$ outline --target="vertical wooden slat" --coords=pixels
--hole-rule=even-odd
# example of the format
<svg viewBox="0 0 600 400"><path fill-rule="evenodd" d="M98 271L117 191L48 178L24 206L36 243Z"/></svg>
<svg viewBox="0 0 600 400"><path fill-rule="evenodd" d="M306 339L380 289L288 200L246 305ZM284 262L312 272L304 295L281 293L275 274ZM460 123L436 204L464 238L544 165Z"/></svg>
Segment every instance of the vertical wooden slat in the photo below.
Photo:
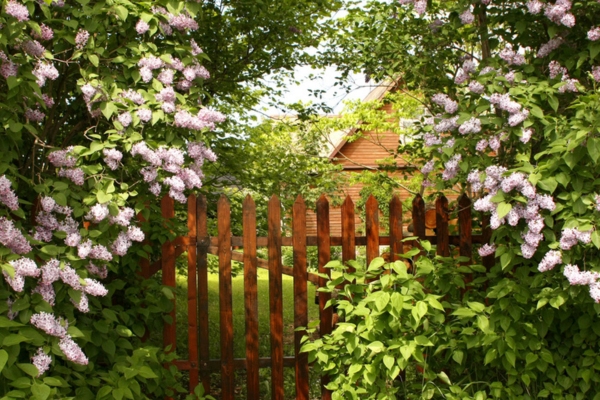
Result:
<svg viewBox="0 0 600 400"><path fill-rule="evenodd" d="M198 354L198 339L197 298L197 250L196 245L191 239L187 249L188 261L188 346L189 350L188 357L191 366L189 380L190 393L198 385L199 381ZM197 220L196 216L197 206L197 199L193 194L188 197L188 222L188 237L195 239L197 236Z"/></svg>
<svg viewBox="0 0 600 400"><path fill-rule="evenodd" d="M437 254L441 256L448 257L450 254L449 246L448 217L448 199L442 195L437 198L436 204L436 226L437 248Z"/></svg>
<svg viewBox="0 0 600 400"><path fill-rule="evenodd" d="M283 361L283 309L282 286L281 219L281 207L280 202L277 196L273 195L270 200L268 206L268 246L269 280L270 312L271 346L271 370L272 400L283 400L284 396Z"/></svg>
<svg viewBox="0 0 600 400"><path fill-rule="evenodd" d="M374 196L370 195L365 205L366 217L365 215L367 245L366 250L367 265L369 265L373 259L379 256L379 214L378 203Z"/></svg>
<svg viewBox="0 0 600 400"><path fill-rule="evenodd" d="M171 241L166 241L162 246L162 256L161 260L162 276L162 282L164 286L176 287L175 258L175 251L174 246ZM170 351L176 351L176 313L175 308L176 306L175 299L173 299L173 309L169 314L171 318L171 323L169 324L165 323L163 331L163 342L165 347L170 346ZM168 196L164 196L161 200L161 211L163 219L172 219L174 216L174 200Z"/></svg>
<svg viewBox="0 0 600 400"><path fill-rule="evenodd" d="M298 196L294 204L292 214L293 222L293 258L294 264L293 268L294 276L294 326L295 362L296 396L296 400L309 400L308 353L300 353L301 347L301 339L306 334L305 330L299 331L295 329L302 327L307 327L308 323L307 286L307 259L306 236L306 206L301 196Z"/></svg>
<svg viewBox="0 0 600 400"><path fill-rule="evenodd" d="M402 241L403 237L402 226L402 204L398 196L394 195L390 203L389 223L390 227L390 262L396 261L399 257L396 255L404 253Z"/></svg>
<svg viewBox="0 0 600 400"><path fill-rule="evenodd" d="M197 257L196 255L197 267L198 297L198 317L199 327L197 348L198 346L198 361L200 369L200 378L206 393L210 393L210 381L209 362L210 358L209 349L209 326L208 291L208 262L207 257L210 240L208 236L207 205L206 198L202 195L197 198L196 205L196 235Z"/></svg>
<svg viewBox="0 0 600 400"><path fill-rule="evenodd" d="M417 194L413 200L412 204L413 206L412 214L413 224L413 235L418 237L421 239L425 239L425 209L424 202L420 194Z"/></svg>
<svg viewBox="0 0 600 400"><path fill-rule="evenodd" d="M225 196L221 196L217 204L218 230L219 277L220 319L221 374L221 396L222 400L234 400L234 376L233 353L233 335L232 302L231 248L230 209L229 203Z"/></svg>
<svg viewBox="0 0 600 400"><path fill-rule="evenodd" d="M323 267L330 261L330 230L329 207L329 202L325 196L321 195L316 205L317 219L317 235L318 257L318 269L320 274L325 274L330 277L330 270ZM320 330L320 335L326 335L332 332L332 324L333 318L332 307L325 308L326 303L332 298L330 293L319 292ZM331 392L324 387L329 381L328 376L323 376L321 380L322 390L322 400L331 400ZM325 287L327 280L320 276L318 282L319 287Z"/></svg>
<svg viewBox="0 0 600 400"><path fill-rule="evenodd" d="M247 370L247 399L259 399L259 350L257 276L256 224L256 209L255 204L250 195L247 195L243 204L243 240L244 262L245 308L246 326L246 348Z"/></svg>
<svg viewBox="0 0 600 400"><path fill-rule="evenodd" d="M471 205L471 201L467 195L463 194L459 199L458 203L459 207L458 217L459 225L459 248L460 256L468 257L470 261L463 263L466 265L470 264L472 259L472 224Z"/></svg>
<svg viewBox="0 0 600 400"><path fill-rule="evenodd" d="M347 196L341 207L342 235L342 259L344 263L348 262L350 260L354 260L356 255L355 246L355 213L354 204L350 196ZM348 269L351 271L354 269L350 268Z"/></svg>

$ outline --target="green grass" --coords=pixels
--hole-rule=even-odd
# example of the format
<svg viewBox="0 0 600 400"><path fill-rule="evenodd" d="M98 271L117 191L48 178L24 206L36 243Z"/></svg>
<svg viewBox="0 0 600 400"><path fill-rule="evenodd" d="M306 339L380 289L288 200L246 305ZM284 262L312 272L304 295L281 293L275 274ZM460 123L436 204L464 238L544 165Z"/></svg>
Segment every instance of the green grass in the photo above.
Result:
<svg viewBox="0 0 600 400"><path fill-rule="evenodd" d="M259 269L257 280L258 285L259 335L259 357L270 357L269 300L269 287L268 270ZM234 336L234 358L245 358L245 322L244 289L243 274L232 279L232 292ZM187 275L179 273L177 277L176 299L177 341L177 353L179 359L187 359L188 353L187 298ZM220 359L219 293L219 282L217 274L209 274L208 278L209 294L209 335L208 339L211 359ZM282 279L283 295L284 341L284 356L294 356L294 326L293 281L292 277L284 275ZM314 305L315 291L315 286L308 281L308 305L309 321L318 320L319 316L318 305ZM285 368L286 398L294 399L294 372L292 368ZM261 397L269 398L269 369L261 369ZM238 371L236 385L240 390L239 398L245 398L245 371ZM215 374L212 382L218 383L219 375ZM318 378L314 377L315 384Z"/></svg>

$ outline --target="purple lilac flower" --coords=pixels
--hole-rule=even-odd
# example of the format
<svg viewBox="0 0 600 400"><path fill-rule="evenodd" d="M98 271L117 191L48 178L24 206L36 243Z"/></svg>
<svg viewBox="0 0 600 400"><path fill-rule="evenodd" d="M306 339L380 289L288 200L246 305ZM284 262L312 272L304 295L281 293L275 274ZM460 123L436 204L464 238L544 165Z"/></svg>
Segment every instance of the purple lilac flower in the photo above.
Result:
<svg viewBox="0 0 600 400"><path fill-rule="evenodd" d="M428 174L433 171L434 165L434 160L430 160L422 167L421 172L423 174Z"/></svg>
<svg viewBox="0 0 600 400"><path fill-rule="evenodd" d="M544 4L539 0L529 0L526 5L528 9L528 12L532 14L538 14L542 11Z"/></svg>
<svg viewBox="0 0 600 400"><path fill-rule="evenodd" d="M45 301L52 306L56 305L55 304L56 295L54 290L53 285L46 285L41 282L39 282L32 292L33 293L37 293L41 295L44 301Z"/></svg>
<svg viewBox="0 0 600 400"><path fill-rule="evenodd" d="M19 207L17 194L16 196L15 192L11 188L12 182L3 175L0 178L0 203L4 204L7 207L11 210L16 211Z"/></svg>
<svg viewBox="0 0 600 400"><path fill-rule="evenodd" d="M38 373L37 377L39 377L47 371L52 361L51 357L46 354L42 348L38 348L36 355L32 357L32 364L38 369Z"/></svg>
<svg viewBox="0 0 600 400"><path fill-rule="evenodd" d="M577 265L568 264L564 267L563 274L568 280L571 285L591 285L597 282L597 281L600 276L599 272L591 271L580 271Z"/></svg>
<svg viewBox="0 0 600 400"><path fill-rule="evenodd" d="M61 339L59 343L59 347L65 355L68 360L81 365L87 365L89 361L79 346L74 342L70 336L66 335Z"/></svg>
<svg viewBox="0 0 600 400"><path fill-rule="evenodd" d="M29 13L27 7L14 1L15 0L11 0L6 3L5 8L5 12L19 21L22 22L29 20Z"/></svg>
<svg viewBox="0 0 600 400"><path fill-rule="evenodd" d="M103 151L104 157L104 161L112 171L118 169L119 165L119 164L123 156L123 154L119 151L120 150L104 148Z"/></svg>
<svg viewBox="0 0 600 400"><path fill-rule="evenodd" d="M98 297L98 296L102 297L108 294L108 291L103 284L94 279L86 278L84 281L84 285L83 290L88 294L92 296Z"/></svg>
<svg viewBox="0 0 600 400"><path fill-rule="evenodd" d="M89 32L83 29L79 29L79 30L75 38L76 48L79 50L83 49L87 43L90 35Z"/></svg>
<svg viewBox="0 0 600 400"><path fill-rule="evenodd" d="M456 154L448 161L443 165L445 165L445 169L442 175L442 179L445 180L449 180L455 177L459 170L459 162L461 161L462 157L460 154Z"/></svg>
<svg viewBox="0 0 600 400"><path fill-rule="evenodd" d="M14 226L13 222L9 220L4 217L0 217L0 243L10 249L13 253L18 254L24 254L28 253L32 250L31 246L28 241L23 235L19 229Z"/></svg>
<svg viewBox="0 0 600 400"><path fill-rule="evenodd" d="M150 109L146 109L145 108L137 110L137 115L142 122L145 123L146 123L151 120L152 116L152 112Z"/></svg>
<svg viewBox="0 0 600 400"><path fill-rule="evenodd" d="M484 244L480 249L479 247L478 252L481 257L484 257L489 256L494 254L496 250L496 245L492 244Z"/></svg>
<svg viewBox="0 0 600 400"><path fill-rule="evenodd" d="M477 133L481 131L481 122L479 119L472 117L470 120L466 121L462 124L461 124L459 128L459 132L464 135L468 134L469 133Z"/></svg>
<svg viewBox="0 0 600 400"><path fill-rule="evenodd" d="M130 225L131 219L135 216L135 212L132 208L128 207L124 207L119 209L117 216L109 216L109 220L111 224L114 224L126 227Z"/></svg>
<svg viewBox="0 0 600 400"><path fill-rule="evenodd" d="M147 32L150 28L149 24L146 22L140 19L137 23L135 28L137 33L140 35L142 35Z"/></svg>
<svg viewBox="0 0 600 400"><path fill-rule="evenodd" d="M61 338L67 337L67 332L64 326L62 325L61 320L56 319L54 315L42 311L32 315L30 321L30 323L47 334L53 336Z"/></svg>
<svg viewBox="0 0 600 400"><path fill-rule="evenodd" d="M562 263L562 256L560 252L555 250L549 250L543 258L538 267L539 272L545 272L553 269L558 264Z"/></svg>
<svg viewBox="0 0 600 400"><path fill-rule="evenodd" d="M89 212L88 212L84 218L94 223L98 223L100 222L109 216L109 210L107 205L99 203L90 208Z"/></svg>
<svg viewBox="0 0 600 400"><path fill-rule="evenodd" d="M550 54L553 50L557 49L564 41L565 40L561 37L555 37L545 44L541 46L536 56L537 58L541 58L545 57Z"/></svg>

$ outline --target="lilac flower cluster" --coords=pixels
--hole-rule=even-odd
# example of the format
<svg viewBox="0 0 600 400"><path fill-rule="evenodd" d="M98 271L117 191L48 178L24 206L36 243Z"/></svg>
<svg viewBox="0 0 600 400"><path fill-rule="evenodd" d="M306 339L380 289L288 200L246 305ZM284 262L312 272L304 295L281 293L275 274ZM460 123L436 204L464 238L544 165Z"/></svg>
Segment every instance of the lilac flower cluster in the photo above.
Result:
<svg viewBox="0 0 600 400"><path fill-rule="evenodd" d="M41 58L46 50L44 46L40 44L37 40L27 40L29 41L25 41L22 45L22 49L29 55L33 57L40 58Z"/></svg>
<svg viewBox="0 0 600 400"><path fill-rule="evenodd" d="M457 102L450 99L447 95L441 93L437 93L439 94L434 95L431 99L434 103L444 107L445 111L450 114L454 114L458 109L458 104Z"/></svg>
<svg viewBox="0 0 600 400"><path fill-rule="evenodd" d="M560 251L552 250L547 252L538 266L538 270L541 272L545 272L553 269L557 265L562 263L562 255Z"/></svg>
<svg viewBox="0 0 600 400"><path fill-rule="evenodd" d="M470 9L467 9L459 15L459 19L460 18L462 24L471 24L474 22L475 18Z"/></svg>
<svg viewBox="0 0 600 400"><path fill-rule="evenodd" d="M571 285L585 285L589 286L589 291L590 295L596 303L600 303L600 284L597 279L600 277L600 273L593 271L582 271L575 265L569 264L564 267L563 274L568 280Z"/></svg>
<svg viewBox="0 0 600 400"><path fill-rule="evenodd" d="M29 13L27 7L14 1L15 0L11 0L6 3L5 8L5 12L19 21L22 22L29 20Z"/></svg>
<svg viewBox="0 0 600 400"><path fill-rule="evenodd" d="M486 169L486 177L483 186L490 191L487 195L477 200L474 205L474 209L478 211L491 212L490 227L496 229L507 222L511 226L517 226L521 219L525 219L528 229L520 234L525 242L521 245L521 251L524 258L532 258L544 236L541 233L545 225L543 218L540 213L540 208L551 211L555 209L555 204L551 196L537 194L535 188L527 179L526 174L515 172L508 176L504 176L506 169L502 167L492 166ZM500 217L497 210L498 204L491 200L500 190L506 194L516 190L528 200L526 204L517 203L513 206L506 216Z"/></svg>
<svg viewBox="0 0 600 400"><path fill-rule="evenodd" d="M462 156L459 154L455 154L455 155L451 157L449 161L448 161L444 164L445 168L442 174L442 179L445 180L449 180L454 178L457 174L459 170L459 163L462 159Z"/></svg>
<svg viewBox="0 0 600 400"><path fill-rule="evenodd" d="M0 219L0 243L10 249L13 253L18 254L24 254L28 253L32 250L31 246L28 241L17 227L15 227L12 221L7 219L3 215Z"/></svg>
<svg viewBox="0 0 600 400"><path fill-rule="evenodd" d="M526 108L522 110L522 106L518 103L510 99L509 93L503 94L495 93L490 96L490 103L494 105L497 108L501 110L507 111L509 115L508 121L509 125L513 127L523 122L529 116L529 112Z"/></svg>
<svg viewBox="0 0 600 400"><path fill-rule="evenodd" d="M32 73L37 79L37 84L42 88L45 84L47 79L54 80L58 78L59 74L58 70L54 66L53 64L49 62L39 61L34 69Z"/></svg>
<svg viewBox="0 0 600 400"><path fill-rule="evenodd" d="M451 131L457 128L458 126L457 122L459 117L458 116L454 116L454 117L446 119L442 119L434 126L434 130L439 133L444 132Z"/></svg>
<svg viewBox="0 0 600 400"><path fill-rule="evenodd" d="M135 28L137 33L140 35L142 35L147 32L150 28L149 24L146 22L140 19L137 23Z"/></svg>
<svg viewBox="0 0 600 400"><path fill-rule="evenodd" d="M543 58L547 56L554 50L558 48L564 41L565 40L561 37L557 36L545 44L541 46L536 56L538 58Z"/></svg>
<svg viewBox="0 0 600 400"><path fill-rule="evenodd" d="M481 131L481 122L478 118L473 117L459 126L459 132L463 135L465 135L471 133L477 133Z"/></svg>
<svg viewBox="0 0 600 400"><path fill-rule="evenodd" d="M567 228L563 229L560 240L559 245L562 250L569 250L579 242L586 244L589 244L591 241L591 235L592 231L588 231L582 232L577 228Z"/></svg>
<svg viewBox="0 0 600 400"><path fill-rule="evenodd" d="M51 357L46 354L42 348L38 348L36 355L32 357L32 364L38 369L38 373L37 378L43 374L48 370L50 365L52 361Z"/></svg>
<svg viewBox="0 0 600 400"><path fill-rule="evenodd" d="M0 178L0 203L4 204L7 207L11 210L15 211L19 208L18 199L15 193L11 188L12 182L7 179L5 175L1 175Z"/></svg>
<svg viewBox="0 0 600 400"><path fill-rule="evenodd" d="M399 3L403 5L409 4L413 4L415 12L417 12L417 14L422 15L426 12L427 6L427 0L399 0Z"/></svg>
<svg viewBox="0 0 600 400"><path fill-rule="evenodd" d="M40 23L40 31L39 35L38 33L34 31L32 32L32 36L40 40L46 41L50 40L54 37L54 33L52 29L46 25L42 23L41 25Z"/></svg>
<svg viewBox="0 0 600 400"><path fill-rule="evenodd" d="M119 165L119 164L123 156L123 154L119 151L120 150L104 148L103 151L104 158L103 159L104 161L112 171L118 169Z"/></svg>
<svg viewBox="0 0 600 400"><path fill-rule="evenodd" d="M79 50L83 49L87 43L90 35L89 32L83 29L79 29L78 33L76 35L75 40L76 48Z"/></svg>
<svg viewBox="0 0 600 400"><path fill-rule="evenodd" d="M177 127L189 129L193 130L214 129L215 123L219 123L224 121L225 117L222 113L204 108L203 107L195 116L184 110L177 112L174 117L174 125Z"/></svg>
<svg viewBox="0 0 600 400"><path fill-rule="evenodd" d="M492 244L484 244L480 249L479 247L478 252L481 257L484 257L489 256L494 254L496 250L496 245Z"/></svg>
<svg viewBox="0 0 600 400"><path fill-rule="evenodd" d="M507 62L508 65L522 65L526 63L525 57L517 52L515 52L512 48L507 46L507 47L500 51L499 56L502 59Z"/></svg>

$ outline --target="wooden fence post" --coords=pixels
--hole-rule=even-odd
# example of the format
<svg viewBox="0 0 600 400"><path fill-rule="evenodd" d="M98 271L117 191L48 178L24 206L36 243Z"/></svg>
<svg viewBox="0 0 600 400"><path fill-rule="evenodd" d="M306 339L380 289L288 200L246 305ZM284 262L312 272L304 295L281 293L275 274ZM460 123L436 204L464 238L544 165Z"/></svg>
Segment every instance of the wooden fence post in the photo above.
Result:
<svg viewBox="0 0 600 400"><path fill-rule="evenodd" d="M330 277L330 270L323 267L330 261L330 230L329 207L329 202L325 196L321 195L316 205L317 217L317 235L318 257L318 269L320 274L325 274ZM332 307L326 308L324 307L331 298L331 293L319 292L320 336L331 334L333 317ZM323 376L321 380L322 390L322 400L331 400L331 392L324 387L329 381L327 376ZM318 287L325 287L327 280L322 277L318 277Z"/></svg>
<svg viewBox="0 0 600 400"><path fill-rule="evenodd" d="M222 195L217 204L218 228L219 280L220 316L220 335L221 357L221 381L222 385L221 394L223 400L234 400L234 392L233 333L232 306L231 247L230 206L226 197Z"/></svg>
<svg viewBox="0 0 600 400"><path fill-rule="evenodd" d="M366 238L367 242L366 249L366 255L367 267L373 259L379 256L379 214L378 203L374 196L370 194L365 206L366 216L365 220L366 230Z"/></svg>
<svg viewBox="0 0 600 400"><path fill-rule="evenodd" d="M301 340L306 332L305 330L297 331L296 329L300 327L306 327L308 323L307 284L307 259L306 236L306 206L301 196L298 196L293 207L293 255L294 263L293 267L294 275L294 318L295 360L296 394L296 400L309 400L308 353L301 353Z"/></svg>
<svg viewBox="0 0 600 400"><path fill-rule="evenodd" d="M210 393L210 380L209 361L210 357L209 350L209 322L208 299L208 262L207 257L209 245L209 241L207 223L207 204L205 196L201 195L197 200L196 205L196 221L197 225L196 230L197 264L198 299L199 305L197 314L199 323L198 342L197 344L199 355L198 361L200 370L200 377L206 393Z"/></svg>
<svg viewBox="0 0 600 400"><path fill-rule="evenodd" d="M269 273L270 317L271 339L271 368L272 400L283 400L284 396L283 361L283 304L282 287L282 253L281 248L282 244L281 231L281 205L277 196L273 195L270 200L268 206L268 251Z"/></svg>
<svg viewBox="0 0 600 400"><path fill-rule="evenodd" d="M348 262L350 260L354 260L356 256L355 243L355 213L354 204L349 195L348 195L341 207L342 235L342 259L344 263ZM349 268L349 271L353 271L353 268Z"/></svg>
<svg viewBox="0 0 600 400"><path fill-rule="evenodd" d="M198 303L197 288L197 250L196 243L190 240L187 246L188 271L188 359L190 362L190 393L198 385L199 381L198 348L198 320L197 307ZM197 239L197 199L193 194L188 197L188 236L190 239Z"/></svg>
<svg viewBox="0 0 600 400"><path fill-rule="evenodd" d="M436 204L436 226L437 248L437 254L441 256L448 257L450 254L449 244L448 217L448 199L442 195L437 198Z"/></svg>
<svg viewBox="0 0 600 400"><path fill-rule="evenodd" d="M256 209L255 204L250 195L247 195L243 204L243 230L244 272L246 331L247 386L247 397L250 399L259 399L259 363L258 306L257 283L257 259L256 236Z"/></svg>
<svg viewBox="0 0 600 400"><path fill-rule="evenodd" d="M389 222L390 250L390 262L393 262L399 259L398 254L403 254L404 252L402 240L403 239L402 214L402 204L398 196L394 195L390 203Z"/></svg>

